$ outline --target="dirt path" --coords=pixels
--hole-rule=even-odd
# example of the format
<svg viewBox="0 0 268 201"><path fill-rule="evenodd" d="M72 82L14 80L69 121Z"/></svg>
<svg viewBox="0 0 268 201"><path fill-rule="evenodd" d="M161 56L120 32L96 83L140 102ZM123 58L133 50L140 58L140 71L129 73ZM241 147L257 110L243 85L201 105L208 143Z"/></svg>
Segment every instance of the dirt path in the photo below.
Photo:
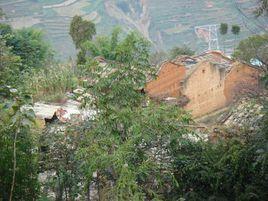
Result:
<svg viewBox="0 0 268 201"><path fill-rule="evenodd" d="M77 2L78 1L80 0L68 0L66 1L65 1L62 3L51 5L43 6L43 8L56 8L68 6L72 4Z"/></svg>

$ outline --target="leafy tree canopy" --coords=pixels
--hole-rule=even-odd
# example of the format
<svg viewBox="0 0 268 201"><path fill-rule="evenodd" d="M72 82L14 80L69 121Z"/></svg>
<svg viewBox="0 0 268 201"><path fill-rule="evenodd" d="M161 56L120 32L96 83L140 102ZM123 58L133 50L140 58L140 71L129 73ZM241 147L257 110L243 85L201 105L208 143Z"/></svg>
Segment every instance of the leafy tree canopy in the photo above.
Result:
<svg viewBox="0 0 268 201"><path fill-rule="evenodd" d="M177 56L184 55L190 55L188 56L194 55L195 52L189 48L190 47L183 45L185 46L179 47L175 47L170 50L170 57L171 59L175 59Z"/></svg>
<svg viewBox="0 0 268 201"><path fill-rule="evenodd" d="M51 56L51 52L49 49L49 47L46 42L44 42L43 38L43 34L42 32L38 30L25 28L26 29L22 29L15 32L13 37L9 40L7 40L7 45L12 47L12 52L16 55L20 56L24 68L39 68L44 67L45 64Z"/></svg>
<svg viewBox="0 0 268 201"><path fill-rule="evenodd" d="M21 59L22 66L21 66L20 70L23 70L29 68L40 68L44 67L48 60L52 58L52 52L48 44L44 41L42 32L38 30L30 28L26 28L19 30L14 31L10 26L10 25L0 23L0 34L3 39L5 39L6 43L7 46L11 47L11 52L15 55L20 57Z"/></svg>
<svg viewBox="0 0 268 201"><path fill-rule="evenodd" d="M0 38L0 85L13 85L17 82L19 74L19 69L21 66L21 61L20 57L13 54L10 47L6 46L6 41L2 38Z"/></svg>
<svg viewBox="0 0 268 201"><path fill-rule="evenodd" d="M151 151L153 147L157 147L166 151L170 150L171 142L175 141L188 131L182 126L189 123L190 119L189 115L180 109L174 106L156 105L151 103L145 107L142 106L147 102L146 96L140 91L146 82L147 75L151 74L151 68L149 64L149 43L133 31L127 35L123 40L118 42L116 46L108 45L108 48L114 47L115 53L106 55L106 57L114 59L104 66L96 64L93 66L89 67L91 84L88 91L91 97L85 101L95 109L97 113L94 119L91 123L91 128L87 133L84 143L79 152L81 159L85 161L83 167L84 173L87 177L89 183L93 181L93 173L97 172L98 177L97 180L105 193L105 199L110 200L129 200L160 199L166 196L176 186L171 167L163 161L159 162ZM98 42L90 42L86 44L92 53L94 49L94 56L100 55L104 52ZM113 186L108 187L106 182L113 182ZM107 44L114 44L108 42L112 39L106 38Z"/></svg>
<svg viewBox="0 0 268 201"><path fill-rule="evenodd" d="M240 33L240 29L241 29L239 25L232 25L232 29L231 30L234 35L238 35Z"/></svg>
<svg viewBox="0 0 268 201"><path fill-rule="evenodd" d="M148 61L149 53L150 43L143 38L139 33L135 32L130 32L125 38L121 39L120 36L121 31L120 28L115 28L110 36L102 36L98 37L93 41L87 41L83 44L83 48L84 56L85 57L93 58L99 56L103 57L107 60L121 63L125 63L129 64L135 62L136 65L144 65L150 66Z"/></svg>
<svg viewBox="0 0 268 201"><path fill-rule="evenodd" d="M70 34L77 49L80 49L82 44L86 41L88 40L92 40L93 36L96 34L96 30L95 25L93 22L85 20L83 20L81 16L77 16L77 15L73 17L73 18L70 25L70 30L69 34Z"/></svg>
<svg viewBox="0 0 268 201"><path fill-rule="evenodd" d="M26 104L30 104L31 100L27 94L20 93L16 89L4 86L0 86L0 110L1 114L0 119L0 176L0 200L23 200L21 201L35 200L38 198L39 189L37 177L38 173L37 156L36 150L34 144L34 137L32 127L34 123L35 117L33 110L21 107Z"/></svg>
<svg viewBox="0 0 268 201"><path fill-rule="evenodd" d="M220 31L221 35L224 35L228 33L228 24L224 23L221 23L220 27Z"/></svg>
<svg viewBox="0 0 268 201"><path fill-rule="evenodd" d="M233 57L250 63L252 59L257 59L265 64L267 61L268 63L267 53L266 55L268 48L268 35L253 35L255 36L250 36L250 37L241 41L240 42L238 46L235 50L233 54Z"/></svg>

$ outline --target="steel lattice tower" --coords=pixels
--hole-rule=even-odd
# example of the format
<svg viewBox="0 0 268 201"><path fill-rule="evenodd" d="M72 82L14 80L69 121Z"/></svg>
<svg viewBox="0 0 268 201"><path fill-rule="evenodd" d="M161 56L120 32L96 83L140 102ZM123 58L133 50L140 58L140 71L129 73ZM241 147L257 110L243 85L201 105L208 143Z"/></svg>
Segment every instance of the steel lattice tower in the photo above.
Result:
<svg viewBox="0 0 268 201"><path fill-rule="evenodd" d="M220 49L219 45L218 36L218 25L216 24L211 24L213 25L196 26L195 28L195 32L198 37L204 39L208 44L208 50L218 50Z"/></svg>

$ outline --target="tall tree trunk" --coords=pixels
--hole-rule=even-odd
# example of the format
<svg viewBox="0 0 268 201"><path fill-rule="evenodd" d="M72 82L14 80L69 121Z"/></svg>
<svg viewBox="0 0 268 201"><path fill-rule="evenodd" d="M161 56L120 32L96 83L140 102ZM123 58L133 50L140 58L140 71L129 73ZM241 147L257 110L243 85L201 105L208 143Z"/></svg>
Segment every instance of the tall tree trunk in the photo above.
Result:
<svg viewBox="0 0 268 201"><path fill-rule="evenodd" d="M16 174L16 144L18 132L20 132L20 129L17 129L19 130L15 132L15 134L13 146L13 172L12 181L11 188L10 192L9 201L12 201L13 193L15 184Z"/></svg>

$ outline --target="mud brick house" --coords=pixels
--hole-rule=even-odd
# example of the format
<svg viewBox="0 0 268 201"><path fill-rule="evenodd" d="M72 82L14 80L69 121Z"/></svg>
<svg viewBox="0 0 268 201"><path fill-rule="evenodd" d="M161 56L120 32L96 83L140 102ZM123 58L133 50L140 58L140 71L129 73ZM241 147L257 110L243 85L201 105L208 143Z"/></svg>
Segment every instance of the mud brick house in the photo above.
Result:
<svg viewBox="0 0 268 201"><path fill-rule="evenodd" d="M148 82L145 90L149 95L150 97L160 99L162 100L173 99L179 100L183 98L185 100L183 106L186 110L191 111L193 116L196 117L204 115L225 107L234 101L238 97L244 93L248 93L258 87L259 77L260 72L257 68L242 62L235 61L225 56L220 52L216 51L211 51L200 55L191 57L189 56L181 56L174 60L165 62L162 64L155 79Z"/></svg>

